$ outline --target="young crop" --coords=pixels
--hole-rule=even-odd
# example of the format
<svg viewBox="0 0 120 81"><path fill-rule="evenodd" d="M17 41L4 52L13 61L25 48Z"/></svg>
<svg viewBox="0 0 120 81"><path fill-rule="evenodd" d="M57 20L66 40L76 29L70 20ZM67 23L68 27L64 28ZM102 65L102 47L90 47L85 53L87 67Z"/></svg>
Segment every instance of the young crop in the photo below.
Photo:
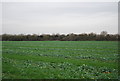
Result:
<svg viewBox="0 0 120 81"><path fill-rule="evenodd" d="M117 79L118 77L118 46L118 42L115 42L109 41L110 42L104 41L59 41L14 41L3 41L3 47L2 51L3 57L2 56L3 72L3 79Z"/></svg>

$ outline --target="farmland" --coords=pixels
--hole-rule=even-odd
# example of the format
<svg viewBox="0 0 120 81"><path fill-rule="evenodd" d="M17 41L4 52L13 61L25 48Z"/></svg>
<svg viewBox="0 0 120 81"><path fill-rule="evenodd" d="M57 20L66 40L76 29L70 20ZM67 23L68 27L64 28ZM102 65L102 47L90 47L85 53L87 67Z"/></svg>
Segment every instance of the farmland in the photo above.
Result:
<svg viewBox="0 0 120 81"><path fill-rule="evenodd" d="M2 44L2 69L3 67L2 78L5 79L117 79L118 77L118 60L117 62L118 56L118 42L114 41L3 41Z"/></svg>

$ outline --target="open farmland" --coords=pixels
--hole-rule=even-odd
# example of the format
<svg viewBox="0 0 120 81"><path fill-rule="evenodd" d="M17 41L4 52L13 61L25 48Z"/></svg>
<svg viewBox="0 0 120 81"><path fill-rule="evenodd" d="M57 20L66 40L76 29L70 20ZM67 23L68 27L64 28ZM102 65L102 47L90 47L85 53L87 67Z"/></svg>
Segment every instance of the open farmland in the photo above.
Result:
<svg viewBox="0 0 120 81"><path fill-rule="evenodd" d="M2 65L3 70L2 75L3 79L56 79L54 78L59 79L117 79L118 77L118 60L117 62L118 56L118 42L112 41L3 41L2 44L2 54L3 58L2 62L3 66Z"/></svg>

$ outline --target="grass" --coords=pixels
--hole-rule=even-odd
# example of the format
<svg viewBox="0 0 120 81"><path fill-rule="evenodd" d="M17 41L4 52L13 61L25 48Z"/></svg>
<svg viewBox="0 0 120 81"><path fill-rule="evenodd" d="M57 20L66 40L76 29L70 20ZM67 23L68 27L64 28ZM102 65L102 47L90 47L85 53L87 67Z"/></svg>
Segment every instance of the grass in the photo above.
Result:
<svg viewBox="0 0 120 81"><path fill-rule="evenodd" d="M2 63L3 61L3 67L2 65L3 70L2 75L3 73L3 79L117 79L118 77L118 42L114 41L3 41L2 44L2 54L3 58Z"/></svg>

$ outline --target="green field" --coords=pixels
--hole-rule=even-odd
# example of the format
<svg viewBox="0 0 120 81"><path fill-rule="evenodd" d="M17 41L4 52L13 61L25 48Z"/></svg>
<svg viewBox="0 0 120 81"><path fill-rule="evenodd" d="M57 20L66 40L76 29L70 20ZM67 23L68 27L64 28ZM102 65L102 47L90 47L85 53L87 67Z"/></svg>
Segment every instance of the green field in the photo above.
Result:
<svg viewBox="0 0 120 81"><path fill-rule="evenodd" d="M118 60L118 42L114 41L3 41L2 44L2 69L3 67L2 78L5 79L117 79L118 77L118 63L117 58Z"/></svg>

